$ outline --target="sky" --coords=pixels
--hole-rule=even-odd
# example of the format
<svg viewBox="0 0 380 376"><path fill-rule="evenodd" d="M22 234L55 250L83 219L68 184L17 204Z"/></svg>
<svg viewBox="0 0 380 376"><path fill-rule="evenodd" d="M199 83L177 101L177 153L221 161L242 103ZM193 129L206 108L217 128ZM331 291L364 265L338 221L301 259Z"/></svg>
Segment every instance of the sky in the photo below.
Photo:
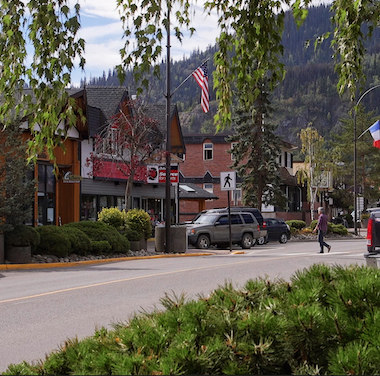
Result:
<svg viewBox="0 0 380 376"><path fill-rule="evenodd" d="M88 80L94 77L100 77L105 72L112 71L114 67L120 63L120 58L119 51L124 45L124 41L122 38L122 24L120 20L115 0L79 0L81 7L81 25L80 36L86 41L85 50L85 57L86 61L85 70L76 69L72 75L72 81L74 86L79 86L81 79L85 78ZM214 45L218 34L217 23L217 17L215 14L210 16L206 15L203 10L203 4L205 0L198 0L194 8L193 25L196 29L195 33L191 38L188 34L184 33L184 38L181 45L174 37L171 37L171 59L178 60L190 56L191 52L198 49L202 51L206 49L209 45ZM315 0L315 3L329 2L332 0ZM165 59L165 53L162 57Z"/></svg>

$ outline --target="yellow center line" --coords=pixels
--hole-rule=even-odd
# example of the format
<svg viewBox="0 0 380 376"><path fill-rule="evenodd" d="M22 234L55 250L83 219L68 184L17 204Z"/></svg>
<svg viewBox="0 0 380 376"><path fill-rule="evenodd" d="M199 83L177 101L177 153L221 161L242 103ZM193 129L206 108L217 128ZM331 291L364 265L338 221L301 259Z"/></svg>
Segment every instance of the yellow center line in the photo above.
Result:
<svg viewBox="0 0 380 376"><path fill-rule="evenodd" d="M229 268L233 265L245 264L250 261L251 262L274 260L283 258L283 256L278 257L268 258L264 260L256 260L258 259L251 260L246 258L245 261L242 261L225 264L220 264L211 266L207 266L192 268L184 269L173 271L151 274L140 276L132 277L109 281L96 283L82 286L78 286L64 289L61 289L43 293L8 299L0 300L0 304L13 302L25 300L53 295L61 293L70 292L85 289L104 286L119 283L142 279L181 273L195 271L199 270L214 269L222 267L227 267Z"/></svg>
<svg viewBox="0 0 380 376"><path fill-rule="evenodd" d="M229 268L233 265L245 264L249 262L253 262L272 261L276 260L283 259L285 255L270 257L261 259L245 257L245 261L234 262L226 264L219 264L215 265L184 269L159 273L150 274L141 276L132 277L109 281L96 283L82 286L78 286L70 288L62 289L43 293L20 297L0 300L0 304L13 302L25 300L68 292L97 287L105 286L113 284L126 282L136 280L155 277L181 273L207 269L210 270L225 267ZM289 255L289 254L285 257L292 258L298 257L303 254L295 254Z"/></svg>

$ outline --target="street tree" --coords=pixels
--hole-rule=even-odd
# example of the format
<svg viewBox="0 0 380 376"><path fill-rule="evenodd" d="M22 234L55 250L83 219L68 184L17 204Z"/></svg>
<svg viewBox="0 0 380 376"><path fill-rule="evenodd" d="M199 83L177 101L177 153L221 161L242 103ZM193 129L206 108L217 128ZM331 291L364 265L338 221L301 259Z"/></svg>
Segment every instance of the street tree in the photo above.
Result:
<svg viewBox="0 0 380 376"><path fill-rule="evenodd" d="M2 145L0 149L0 161L3 161L0 165L0 230L11 230L13 226L32 221L32 212L35 190L34 170L33 166L27 163L27 138L25 138L20 127L21 121L16 120L0 133L0 141Z"/></svg>
<svg viewBox="0 0 380 376"><path fill-rule="evenodd" d="M3 128L10 126L14 116L22 118L28 115L28 123L32 138L28 145L28 152L29 158L35 160L38 154L44 151L48 153L50 158L54 160L53 151L55 146L61 145L65 134L65 127L59 127L63 123L74 124L76 116L74 100L68 96L66 89L71 82L71 73L75 66L74 63L77 58L80 67L84 67L84 40L78 37L78 33L80 26L80 7L78 2L70 8L68 0L7 0L0 3L0 89L1 96L0 103L0 123Z"/></svg>
<svg viewBox="0 0 380 376"><path fill-rule="evenodd" d="M245 204L261 208L262 204L284 206L284 196L280 186L280 182L278 159L280 151L279 145L280 141L275 134L275 127L270 121L270 104L268 100L268 94L262 86L260 95L255 100L253 107L246 109L244 101L237 106L232 116L234 134L229 137L228 141L232 142L233 147L231 153L234 161L232 166L237 172L242 181L243 199Z"/></svg>
<svg viewBox="0 0 380 376"><path fill-rule="evenodd" d="M301 142L301 153L304 158L304 166L297 171L297 178L299 183L307 186L307 195L310 205L311 220L314 220L314 208L318 193L320 192L321 187L325 187L328 183L329 175L332 171L332 164L325 148L325 141L315 128L309 126L306 128L302 129L299 135Z"/></svg>
<svg viewBox="0 0 380 376"><path fill-rule="evenodd" d="M380 154L378 149L373 146L373 140L369 132L365 132L361 138L357 140L357 172L359 188L359 193L366 199L365 202L370 201L377 201L380 197L379 189L380 185ZM343 186L350 187L352 202L354 162L352 150L352 141L354 137L354 122L352 118L346 118L341 120L341 127L337 133L333 134L334 152L339 158L337 165L337 177ZM356 119L357 136L361 135L371 125L377 120L373 113L368 113L364 111L363 106L359 106Z"/></svg>
<svg viewBox="0 0 380 376"><path fill-rule="evenodd" d="M29 124L34 137L29 145L29 158L35 158L38 152L46 148L52 158L54 146L62 142L58 129L60 122L74 123L75 113L74 105L64 90L71 82L71 73L77 58L80 68L84 66L84 40L77 36L80 25L80 8L78 0L71 8L70 0L8 0L0 3L0 58L1 66L0 85L1 99L0 122L6 125L12 111L31 115ZM283 49L281 41L285 8L291 8L298 25L307 17L307 7L313 0L208 0L202 4L206 13L216 12L218 16L219 35L218 42L219 47L214 57L215 62L214 83L219 107L215 119L218 129L230 125L233 95L232 88L234 84L240 91L247 83L253 88L265 77L271 90L284 75L284 68L280 59ZM191 20L193 0L115 0L124 26L125 47L121 49L122 64L118 68L121 77L127 67L132 70L135 78L145 85L149 85L149 76L152 72L158 74L163 51L165 29L168 24L168 11L174 10L171 25L178 39L182 41L184 29L194 33ZM364 78L363 68L364 41L379 24L380 17L380 2L371 0L332 0L334 33L332 40L339 77L338 89L341 94L348 89L353 99ZM252 105L260 92L256 90L245 93L248 108ZM30 87L30 93L22 92L26 84ZM256 64L257 70L249 70Z"/></svg>
<svg viewBox="0 0 380 376"><path fill-rule="evenodd" d="M99 171L104 170L105 163L111 161L115 169L126 179L125 198L125 203L127 210L132 208L131 195L133 184L137 171L144 167L146 161L154 155L160 152L163 142L163 136L158 127L158 121L147 114L149 109L145 106L135 100L130 100L124 105L116 115L112 117L95 138L95 151L91 153L87 161L87 165L92 165L93 174L96 175Z"/></svg>

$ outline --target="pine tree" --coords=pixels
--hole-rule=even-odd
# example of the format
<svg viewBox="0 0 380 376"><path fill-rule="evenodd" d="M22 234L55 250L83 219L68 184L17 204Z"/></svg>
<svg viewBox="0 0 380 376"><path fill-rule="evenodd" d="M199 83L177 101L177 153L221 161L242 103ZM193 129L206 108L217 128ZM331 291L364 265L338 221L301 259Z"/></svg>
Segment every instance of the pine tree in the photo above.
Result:
<svg viewBox="0 0 380 376"><path fill-rule="evenodd" d="M16 121L7 127L2 131L1 138L2 146L0 149L0 226L5 230L12 229L13 226L27 222L32 219L32 210L35 188L35 182L33 178L33 165L27 163L27 142L23 136L20 127L20 121Z"/></svg>
<svg viewBox="0 0 380 376"><path fill-rule="evenodd" d="M277 160L280 152L279 145L280 141L275 134L275 126L269 122L270 104L268 98L268 94L263 87L252 108L248 108L242 103L235 108L233 119L234 134L228 140L235 143L231 152L234 159L233 167L242 181L243 199L245 204L254 206L260 208L262 204L275 204L280 206L284 206L284 197L280 187L279 165Z"/></svg>

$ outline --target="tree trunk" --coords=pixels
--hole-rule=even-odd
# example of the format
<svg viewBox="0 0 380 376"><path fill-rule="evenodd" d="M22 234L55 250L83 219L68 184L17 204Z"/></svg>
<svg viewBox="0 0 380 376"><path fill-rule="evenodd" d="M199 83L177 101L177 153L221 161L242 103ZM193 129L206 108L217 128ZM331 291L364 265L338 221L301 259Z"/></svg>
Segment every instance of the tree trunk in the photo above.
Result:
<svg viewBox="0 0 380 376"><path fill-rule="evenodd" d="M131 196L134 178L134 176L135 174L133 169L131 169L131 172L127 180L125 192L125 203L126 209L127 211L131 209L132 209L132 198Z"/></svg>

